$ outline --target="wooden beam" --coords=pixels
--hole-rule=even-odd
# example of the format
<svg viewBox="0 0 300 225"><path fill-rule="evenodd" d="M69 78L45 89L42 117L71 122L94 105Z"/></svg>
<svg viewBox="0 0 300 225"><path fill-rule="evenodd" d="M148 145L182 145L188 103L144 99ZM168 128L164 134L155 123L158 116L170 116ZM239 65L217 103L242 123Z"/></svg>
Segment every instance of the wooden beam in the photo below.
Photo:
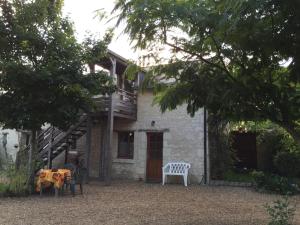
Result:
<svg viewBox="0 0 300 225"><path fill-rule="evenodd" d="M70 145L66 148L65 153L65 158L64 162L66 165L68 161L68 157Z"/></svg>
<svg viewBox="0 0 300 225"><path fill-rule="evenodd" d="M89 178L90 156L91 149L91 145L92 137L91 138L92 132L92 120L91 115L88 115L87 120L87 124L86 131L87 129L86 136L86 145L85 162L85 166L87 171L86 176L86 180L88 183Z"/></svg>
<svg viewBox="0 0 300 225"><path fill-rule="evenodd" d="M105 126L106 125L106 121L102 120L101 123L101 131L100 136L101 134L100 143L100 157L99 176L99 180L102 181L104 180L105 168L105 160L106 142L106 130L107 130Z"/></svg>
<svg viewBox="0 0 300 225"><path fill-rule="evenodd" d="M107 136L105 160L105 164L106 164L104 180L106 185L110 185L111 183L111 179L112 161L112 150L113 132L113 119L114 121L113 114L113 108L112 104L111 104L107 121ZM111 99L111 102L113 102L113 99Z"/></svg>
<svg viewBox="0 0 300 225"><path fill-rule="evenodd" d="M51 160L52 156L53 146L54 130L54 127L51 127L51 131L49 144L48 153L48 161L47 165L48 169L51 169L52 167L52 158Z"/></svg>
<svg viewBox="0 0 300 225"><path fill-rule="evenodd" d="M113 132L114 112L114 104L112 96L112 94L110 94L109 99L109 107L107 123L107 138L105 156L104 158L105 162L105 167L104 180L106 185L110 185L111 183L112 160L112 152ZM112 63L112 67L110 73L111 77L112 76L113 78L116 73L116 59L114 58L110 58L110 59Z"/></svg>

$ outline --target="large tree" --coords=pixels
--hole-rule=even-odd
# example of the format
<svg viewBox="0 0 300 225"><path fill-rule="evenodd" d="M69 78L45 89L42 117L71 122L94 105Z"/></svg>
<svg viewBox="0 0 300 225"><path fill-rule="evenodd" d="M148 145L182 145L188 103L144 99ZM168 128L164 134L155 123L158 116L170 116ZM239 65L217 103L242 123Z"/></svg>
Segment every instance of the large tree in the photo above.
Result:
<svg viewBox="0 0 300 225"><path fill-rule="evenodd" d="M61 12L63 1L59 0L5 0L0 2L0 103L1 107L0 114L0 121L7 128L32 130L31 147L29 162L35 159L36 154L36 133L43 125L47 123L65 130L77 120L82 112L92 108L92 95L112 92L112 82L105 72L85 74L84 64L89 62L82 46L75 39L72 24L68 18L64 18ZM101 54L105 54L107 45L107 39L101 49ZM29 174L33 172L32 163L29 163Z"/></svg>
<svg viewBox="0 0 300 225"><path fill-rule="evenodd" d="M300 1L296 0L287 1L283 0L226 0L222 1L210 0L169 0L155 1L133 0L118 0L114 10L119 13L119 22L125 20L127 25L125 30L136 44L136 48L147 49L157 49L162 46L170 50L168 62L164 61L158 66L153 66L150 70L148 79L156 83L157 100L163 110L175 109L177 105L187 103L188 112L192 114L200 108L206 106L210 112L227 119L240 120L271 120L286 129L300 145L300 21ZM173 81L166 85L162 85L164 80Z"/></svg>

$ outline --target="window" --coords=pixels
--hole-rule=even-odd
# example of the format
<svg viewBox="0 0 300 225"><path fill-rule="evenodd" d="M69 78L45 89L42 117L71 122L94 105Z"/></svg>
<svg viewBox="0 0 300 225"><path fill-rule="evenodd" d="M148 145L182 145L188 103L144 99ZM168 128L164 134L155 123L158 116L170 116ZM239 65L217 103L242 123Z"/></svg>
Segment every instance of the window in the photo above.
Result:
<svg viewBox="0 0 300 225"><path fill-rule="evenodd" d="M119 132L118 135L118 158L127 159L133 159L134 151L134 132Z"/></svg>

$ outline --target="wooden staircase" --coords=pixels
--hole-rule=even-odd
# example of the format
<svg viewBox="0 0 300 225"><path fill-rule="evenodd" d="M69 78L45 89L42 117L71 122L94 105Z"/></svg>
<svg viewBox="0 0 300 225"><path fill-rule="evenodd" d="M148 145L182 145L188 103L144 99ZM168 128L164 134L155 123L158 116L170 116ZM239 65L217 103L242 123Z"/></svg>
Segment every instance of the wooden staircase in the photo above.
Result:
<svg viewBox="0 0 300 225"><path fill-rule="evenodd" d="M54 127L50 127L42 133L44 134L39 135L38 143L39 153L40 158L43 160L44 164L51 168L52 164L52 160L58 156L61 153L65 151L69 151L71 146L81 137L87 132L87 115L82 115L80 119L76 124L71 126L66 132L64 132Z"/></svg>
<svg viewBox="0 0 300 225"><path fill-rule="evenodd" d="M87 132L87 124L88 116L85 114L83 114L75 125L73 125L65 132L62 131L52 126L44 130L39 134L37 139L38 145L38 154L39 158L43 161L44 165L42 166L46 166L51 169L53 160L64 151L68 152L73 144L81 137ZM25 150L29 150L30 146L27 146Z"/></svg>
<svg viewBox="0 0 300 225"><path fill-rule="evenodd" d="M87 170L88 169L91 149L91 132L92 120L102 120L107 123L106 134L106 138L105 143L109 143L101 146L103 156L100 167L103 172L103 177L109 177L110 171L111 153L112 145L114 120L117 118L135 121L137 120L137 94L128 92L119 88L112 96L95 96L93 100L95 104L95 109L88 114L83 114L77 123L73 125L65 132L51 126L39 133L37 138L38 150L38 156L43 162L42 167L52 168L52 161L62 153L75 153L79 156L81 148L73 149L74 145L76 146L76 141L85 134L87 134L86 146L84 149ZM22 165L28 158L28 154L30 146L29 146L18 152L18 161L17 165ZM57 160L61 161L61 156L60 158Z"/></svg>

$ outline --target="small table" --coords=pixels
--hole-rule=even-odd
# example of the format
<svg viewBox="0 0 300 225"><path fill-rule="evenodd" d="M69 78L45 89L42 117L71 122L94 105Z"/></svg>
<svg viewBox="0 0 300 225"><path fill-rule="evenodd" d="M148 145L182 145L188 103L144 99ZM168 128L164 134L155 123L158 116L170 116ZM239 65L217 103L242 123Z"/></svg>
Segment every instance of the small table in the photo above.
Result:
<svg viewBox="0 0 300 225"><path fill-rule="evenodd" d="M42 169L39 174L36 187L36 191L40 192L41 195L42 193L42 186L45 187L47 187L53 184L55 189L55 196L58 196L58 190L62 188L64 184L65 180L71 179L71 170L67 169L60 169L56 170L46 169Z"/></svg>

